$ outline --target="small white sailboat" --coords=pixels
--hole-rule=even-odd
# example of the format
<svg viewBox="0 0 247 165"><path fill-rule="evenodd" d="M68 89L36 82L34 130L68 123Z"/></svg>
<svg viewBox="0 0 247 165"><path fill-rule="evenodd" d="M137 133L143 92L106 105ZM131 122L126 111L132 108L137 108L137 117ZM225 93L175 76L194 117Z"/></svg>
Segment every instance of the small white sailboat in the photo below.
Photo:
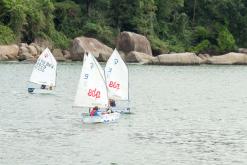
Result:
<svg viewBox="0 0 247 165"><path fill-rule="evenodd" d="M108 60L105 67L105 75L108 92L108 96L110 100L111 99L115 101L128 101L129 103L129 80L128 69L125 63L122 59L120 55L117 50L118 49L115 49L112 54L110 58ZM130 113L130 108L128 107L124 107L115 106L111 107L114 112L126 113Z"/></svg>
<svg viewBox="0 0 247 165"><path fill-rule="evenodd" d="M36 92L48 93L46 92L49 91L53 90L56 85L56 76L57 62L56 60L48 48L46 48L41 54L37 60L36 64L35 64L31 75L29 80L28 87L28 92L31 93L35 91Z"/></svg>
<svg viewBox="0 0 247 165"><path fill-rule="evenodd" d="M84 123L97 123L112 122L116 120L120 117L120 113L102 113L101 115L97 116L90 116L88 109L96 106L102 109L104 109L108 107L108 97L107 90L105 82L104 74L102 74L101 70L102 70L101 66L98 64L96 59L89 53L87 57L84 57L84 59L82 69L75 99L73 107L80 107L84 108L84 112L82 114L82 119Z"/></svg>

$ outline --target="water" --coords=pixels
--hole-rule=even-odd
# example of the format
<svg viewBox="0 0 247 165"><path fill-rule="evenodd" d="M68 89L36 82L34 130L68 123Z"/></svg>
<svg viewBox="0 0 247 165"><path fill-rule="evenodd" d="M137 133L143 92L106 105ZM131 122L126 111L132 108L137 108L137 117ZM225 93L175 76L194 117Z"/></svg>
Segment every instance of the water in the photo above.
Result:
<svg viewBox="0 0 247 165"><path fill-rule="evenodd" d="M118 123L88 125L82 124L79 109L71 109L81 69L81 63L63 63L58 65L58 81L56 91L51 95L27 94L27 81L31 73L33 64L1 63L0 69L0 164L7 165L61 165L101 164L106 165L115 164L122 165L136 164L193 165L247 165L247 75L247 66L151 66L129 65L130 77L130 89L131 105L133 114L122 116Z"/></svg>

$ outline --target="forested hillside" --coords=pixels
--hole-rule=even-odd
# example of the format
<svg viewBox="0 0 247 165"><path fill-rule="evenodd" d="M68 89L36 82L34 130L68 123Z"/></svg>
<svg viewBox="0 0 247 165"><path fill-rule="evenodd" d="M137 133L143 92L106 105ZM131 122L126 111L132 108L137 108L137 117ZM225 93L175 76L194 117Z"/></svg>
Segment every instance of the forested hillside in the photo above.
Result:
<svg viewBox="0 0 247 165"><path fill-rule="evenodd" d="M30 43L40 38L45 39L50 41L57 47L65 49L69 47L70 40L78 36L87 36L96 38L114 48L115 39L119 32L124 31L130 31L145 35L150 40L154 54L158 54L166 52L177 52L190 51L198 53L222 53L236 50L239 47L247 47L247 0L0 0L0 44L6 44L24 42Z"/></svg>

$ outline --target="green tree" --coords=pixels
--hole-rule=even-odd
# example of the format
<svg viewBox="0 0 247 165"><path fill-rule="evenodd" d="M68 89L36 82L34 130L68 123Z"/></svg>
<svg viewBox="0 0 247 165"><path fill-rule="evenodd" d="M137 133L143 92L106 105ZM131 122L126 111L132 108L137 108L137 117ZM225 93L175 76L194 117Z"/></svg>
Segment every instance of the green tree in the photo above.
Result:
<svg viewBox="0 0 247 165"><path fill-rule="evenodd" d="M220 53L221 52L226 52L235 50L236 46L235 44L235 40L233 36L226 27L224 27L220 30L217 40Z"/></svg>
<svg viewBox="0 0 247 165"><path fill-rule="evenodd" d="M0 25L0 44L7 44L14 43L15 41L15 37L14 32L10 28L6 26Z"/></svg>

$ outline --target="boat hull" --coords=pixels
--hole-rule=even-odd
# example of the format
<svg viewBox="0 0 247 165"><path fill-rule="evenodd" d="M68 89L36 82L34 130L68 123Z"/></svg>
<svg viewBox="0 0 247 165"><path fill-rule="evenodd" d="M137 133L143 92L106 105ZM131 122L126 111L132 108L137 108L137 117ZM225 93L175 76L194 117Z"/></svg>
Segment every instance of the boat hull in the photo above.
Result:
<svg viewBox="0 0 247 165"><path fill-rule="evenodd" d="M52 93L53 90L46 89L32 88L28 88L28 93L35 94L48 94Z"/></svg>
<svg viewBox="0 0 247 165"><path fill-rule="evenodd" d="M103 114L99 116L90 116L87 114L82 114L82 119L83 123L108 123L117 121L120 117L120 113L115 112L113 113L107 114Z"/></svg>
<svg viewBox="0 0 247 165"><path fill-rule="evenodd" d="M120 113L123 114L130 114L131 112L130 113L130 108L128 107L113 107L110 109L114 112Z"/></svg>

